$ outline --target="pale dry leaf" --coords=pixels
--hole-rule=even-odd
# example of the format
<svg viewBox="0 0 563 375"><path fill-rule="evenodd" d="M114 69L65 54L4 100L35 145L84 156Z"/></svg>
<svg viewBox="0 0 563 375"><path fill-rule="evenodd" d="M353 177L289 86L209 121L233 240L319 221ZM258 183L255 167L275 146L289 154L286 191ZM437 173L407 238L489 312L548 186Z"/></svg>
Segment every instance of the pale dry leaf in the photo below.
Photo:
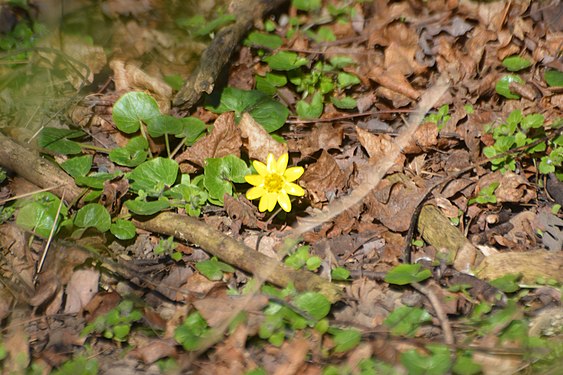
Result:
<svg viewBox="0 0 563 375"><path fill-rule="evenodd" d="M72 314L80 312L84 306L86 306L97 293L98 289L99 275L99 271L88 269L80 269L73 272L69 282L66 287L66 293L67 297L64 312L66 314Z"/></svg>
<svg viewBox="0 0 563 375"><path fill-rule="evenodd" d="M251 115L245 112L242 117L239 123L240 132L242 137L245 141L245 145L247 149L250 159L258 160L264 162L265 162L269 153L271 153L278 159L283 154L288 153L287 145L274 140L270 134L258 123L254 119Z"/></svg>
<svg viewBox="0 0 563 375"><path fill-rule="evenodd" d="M205 160L208 158L220 158L229 155L240 156L240 151L242 143L240 131L235 124L234 112L225 112L216 119L213 129L211 133L200 139L196 143L181 154L177 156L175 160L180 164L182 172L187 173L191 171L189 164L183 162L191 162L201 167L205 167Z"/></svg>

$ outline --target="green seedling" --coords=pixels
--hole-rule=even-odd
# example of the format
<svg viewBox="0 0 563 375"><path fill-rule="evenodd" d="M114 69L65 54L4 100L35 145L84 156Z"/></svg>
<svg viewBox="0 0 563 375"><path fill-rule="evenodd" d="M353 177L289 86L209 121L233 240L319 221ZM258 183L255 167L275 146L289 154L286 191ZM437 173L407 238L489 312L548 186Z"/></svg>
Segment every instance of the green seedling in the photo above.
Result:
<svg viewBox="0 0 563 375"><path fill-rule="evenodd" d="M471 198L468 203L470 205L477 203L480 204L489 204L487 203L496 204L497 202L497 198L495 194L495 190L499 187L499 182L493 182L480 190L476 198Z"/></svg>
<svg viewBox="0 0 563 375"><path fill-rule="evenodd" d="M440 107L437 113L433 113L426 116L424 120L424 122L428 122L435 123L437 126L439 132L451 118L452 117L448 114L449 112L449 104L448 106L447 104Z"/></svg>
<svg viewBox="0 0 563 375"><path fill-rule="evenodd" d="M187 351L197 351L209 336L210 338L213 332L199 312L194 312L187 317L182 324L177 327L174 332L174 339Z"/></svg>
<svg viewBox="0 0 563 375"><path fill-rule="evenodd" d="M120 342L126 341L134 323L142 319L143 315L139 310L134 308L133 302L129 300L123 300L118 306L112 309L107 313L96 318L93 322L89 324L82 330L81 335L86 336L94 333L102 335L105 338Z"/></svg>
<svg viewBox="0 0 563 375"><path fill-rule="evenodd" d="M199 272L210 280L215 281L219 281L223 279L223 273L234 273L235 269L231 266L225 263L220 261L215 257L208 260L198 262L195 266Z"/></svg>
<svg viewBox="0 0 563 375"><path fill-rule="evenodd" d="M384 281L391 284L400 285L406 285L408 284L422 281L432 276L431 270L425 269L421 269L423 265L416 263L418 264L402 264L395 267L388 271L384 279Z"/></svg>
<svg viewBox="0 0 563 375"><path fill-rule="evenodd" d="M390 328L392 334L398 336L414 337L419 327L424 324L431 321L432 319L429 313L424 309L406 306L402 306L390 313L384 321L384 324Z"/></svg>
<svg viewBox="0 0 563 375"><path fill-rule="evenodd" d="M297 248L295 252L287 257L284 261L285 264L290 267L296 269L300 269L305 266L308 270L312 271L317 270L320 266L322 262L321 258L317 256L312 256L309 252L309 246L305 245Z"/></svg>
<svg viewBox="0 0 563 375"><path fill-rule="evenodd" d="M161 255L165 254L170 256L173 260L178 261L182 259L182 253L175 250L177 246L177 242L174 242L174 238L175 237L171 236L166 239L160 239L158 244L154 247L153 252L157 255Z"/></svg>

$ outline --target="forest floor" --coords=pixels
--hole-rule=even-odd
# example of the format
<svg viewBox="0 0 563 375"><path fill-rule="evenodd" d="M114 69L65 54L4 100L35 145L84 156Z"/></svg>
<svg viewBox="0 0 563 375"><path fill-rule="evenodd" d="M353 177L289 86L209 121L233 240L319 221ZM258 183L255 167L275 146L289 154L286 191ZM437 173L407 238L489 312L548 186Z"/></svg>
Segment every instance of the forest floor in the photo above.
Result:
<svg viewBox="0 0 563 375"><path fill-rule="evenodd" d="M174 1L76 1L67 7L28 0L0 4L0 329L0 368L3 373L112 374L155 373L240 374L556 374L563 356L563 310L561 306L563 255L563 63L563 4L558 1L380 1L294 0L278 6L243 35L232 55L221 50L226 66L209 59L212 46L225 48L234 29L263 10L255 2L241 1L234 5L202 0L192 10ZM214 68L219 75L205 82L196 78Z"/></svg>

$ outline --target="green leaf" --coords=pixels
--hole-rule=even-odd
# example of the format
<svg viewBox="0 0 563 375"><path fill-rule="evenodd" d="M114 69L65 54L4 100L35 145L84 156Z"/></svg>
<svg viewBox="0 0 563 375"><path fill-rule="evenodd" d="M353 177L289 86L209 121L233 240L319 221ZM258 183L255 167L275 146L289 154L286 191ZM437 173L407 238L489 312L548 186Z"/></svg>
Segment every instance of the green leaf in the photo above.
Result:
<svg viewBox="0 0 563 375"><path fill-rule="evenodd" d="M332 280L341 281L347 280L350 276L350 272L346 269L342 267L335 267L331 272L331 276Z"/></svg>
<svg viewBox="0 0 563 375"><path fill-rule="evenodd" d="M520 289L518 282L521 278L522 274L519 273L515 274L507 274L499 278L494 279L489 283L494 287L506 293L511 293L515 292Z"/></svg>
<svg viewBox="0 0 563 375"><path fill-rule="evenodd" d="M388 315L384 322L390 328L393 335L402 336L413 337L420 326L424 323L432 320L432 318L426 310L420 308L416 308L405 306L403 306L396 309Z"/></svg>
<svg viewBox="0 0 563 375"><path fill-rule="evenodd" d="M357 101L353 98L348 96L344 96L346 97L340 98L332 97L331 100L335 107L339 108L340 109L353 109L357 107Z"/></svg>
<svg viewBox="0 0 563 375"><path fill-rule="evenodd" d="M104 206L96 203L91 203L79 209L74 220L74 224L79 227L84 228L88 228L92 227L96 228L99 232L105 232L110 229L111 223L111 216L107 211Z"/></svg>
<svg viewBox="0 0 563 375"><path fill-rule="evenodd" d="M544 78L547 84L551 87L562 87L563 85L563 72L556 70L546 70L544 74Z"/></svg>
<svg viewBox="0 0 563 375"><path fill-rule="evenodd" d="M387 283L399 285L404 285L409 284L415 282L419 282L428 278L432 276L432 274L429 270L425 269L421 269L421 264L401 264L391 269L386 275L384 279Z"/></svg>
<svg viewBox="0 0 563 375"><path fill-rule="evenodd" d="M73 130L53 128L49 128L45 127L40 133L38 139L38 146L47 150L62 154L77 154L82 152L82 149L78 143L70 140L71 139L80 138L86 134L80 130Z"/></svg>
<svg viewBox="0 0 563 375"><path fill-rule="evenodd" d="M509 87L511 82L515 82L520 84L524 84L524 80L516 75L505 75L498 81L495 88L497 93L509 99L519 99L520 96L511 92Z"/></svg>
<svg viewBox="0 0 563 375"><path fill-rule="evenodd" d="M128 144L124 147L116 148L110 151L109 157L111 161L120 165L131 167L135 167L145 161L147 157L148 147L148 142L145 138L141 136L137 136L129 140Z"/></svg>
<svg viewBox="0 0 563 375"><path fill-rule="evenodd" d="M406 367L409 374L414 375L439 375L446 374L450 368L451 364L451 359L449 349L443 345L433 344L428 344L427 347L432 354L427 356L421 354L416 350L410 350L401 354L401 363Z"/></svg>
<svg viewBox="0 0 563 375"><path fill-rule="evenodd" d="M355 64L355 60L352 58L348 56L336 56L331 58L330 59L330 64L336 69L340 69L347 66L354 64Z"/></svg>
<svg viewBox="0 0 563 375"><path fill-rule="evenodd" d="M273 34L269 34L257 31L252 31L247 37L244 43L246 46L259 47L264 47L269 49L274 50L280 47L283 43L283 39L277 35Z"/></svg>
<svg viewBox="0 0 563 375"><path fill-rule="evenodd" d="M362 335L358 330L352 329L344 329L334 328L330 327L328 332L333 335L335 346L334 351L337 353L345 352L350 350L356 347L360 343Z"/></svg>
<svg viewBox="0 0 563 375"><path fill-rule="evenodd" d="M244 177L251 173L245 162L239 158L233 155L228 155L222 158L210 158L206 160L206 165L204 169L204 178L203 183L209 194L210 199L211 198L220 205L223 205L223 200L224 194L232 195L232 182L239 183L244 183L245 181Z"/></svg>
<svg viewBox="0 0 563 375"><path fill-rule="evenodd" d="M115 222L111 224L110 231L115 237L121 240L128 240L134 238L136 234L136 229L133 223L127 220L117 219Z"/></svg>
<svg viewBox="0 0 563 375"><path fill-rule="evenodd" d="M187 317L182 324L175 329L174 334L174 338L178 343L182 345L185 350L190 351L198 350L203 339L210 331L207 323L199 312L194 312Z"/></svg>
<svg viewBox="0 0 563 375"><path fill-rule="evenodd" d="M285 51L281 51L262 59L269 65L271 69L275 70L288 71L293 70L305 65L309 62L307 58L301 57L295 52Z"/></svg>
<svg viewBox="0 0 563 375"><path fill-rule="evenodd" d="M306 11L310 11L320 9L321 5L321 0L292 0L292 4L297 10Z"/></svg>
<svg viewBox="0 0 563 375"><path fill-rule="evenodd" d="M113 173L98 172L92 173L88 176L79 176L75 177L75 181L77 185L82 186L86 186L95 189L103 189L104 185L104 182L112 179L117 177L123 173L121 171L117 171Z"/></svg>
<svg viewBox="0 0 563 375"><path fill-rule="evenodd" d="M316 92L312 98L310 103L308 103L304 100L299 101L296 106L297 115L302 119L315 119L319 118L322 114L324 106L323 103L323 98L322 93Z"/></svg>
<svg viewBox="0 0 563 375"><path fill-rule="evenodd" d="M156 138L162 136L166 134L177 134L181 132L183 127L181 119L173 116L165 115L159 115L150 120L150 121L147 125L147 130L151 137Z"/></svg>
<svg viewBox="0 0 563 375"><path fill-rule="evenodd" d="M151 215L169 208L170 206L169 200L165 197L161 197L155 201L146 201L141 199L129 200L124 203L127 208L132 212L139 215Z"/></svg>
<svg viewBox="0 0 563 375"><path fill-rule="evenodd" d="M524 130L534 128L539 128L543 127L544 123L544 116L541 114L529 114L524 117L521 122L521 125Z"/></svg>
<svg viewBox="0 0 563 375"><path fill-rule="evenodd" d="M85 176L90 170L92 166L92 162L93 156L89 155L82 156L71 158L60 164L63 169L71 176L75 178L81 176Z"/></svg>
<svg viewBox="0 0 563 375"><path fill-rule="evenodd" d="M309 246L300 246L295 252L287 257L284 261L285 264L290 267L295 269L299 269L303 267L306 263L309 257Z"/></svg>
<svg viewBox="0 0 563 375"><path fill-rule="evenodd" d="M243 112L247 112L268 132L276 131L284 125L289 113L288 109L283 105L260 91L254 90L248 91L229 87L224 89L221 95L221 102L219 106L213 109L215 112L222 113L229 111L234 111L237 118L240 118Z"/></svg>
<svg viewBox="0 0 563 375"><path fill-rule="evenodd" d="M308 313L313 319L319 320L327 316L330 311L331 304L326 297L319 293L313 292L307 292L301 294L294 298L293 302L295 306L304 311Z"/></svg>
<svg viewBox="0 0 563 375"><path fill-rule="evenodd" d="M453 373L457 375L475 375L480 374L482 370L481 366L473 361L471 353L465 353L457 355L455 364L452 369Z"/></svg>
<svg viewBox="0 0 563 375"><path fill-rule="evenodd" d="M112 118L117 128L121 131L128 134L138 131L141 122L148 124L160 115L160 110L156 101L153 97L143 92L130 92L125 94L119 99L115 103L113 107Z"/></svg>
<svg viewBox="0 0 563 375"><path fill-rule="evenodd" d="M166 186L167 187L174 185L178 174L179 167L177 162L166 158L158 157L142 163L126 176L131 180L132 180L131 187L134 191L144 190L149 196L159 196Z"/></svg>
<svg viewBox="0 0 563 375"><path fill-rule="evenodd" d="M81 355L65 362L57 369L53 370L52 375L71 375L75 374L90 375L98 375L99 362L95 359L89 359L85 356ZM29 373L33 373L32 369Z"/></svg>
<svg viewBox="0 0 563 375"><path fill-rule="evenodd" d="M306 265L308 270L313 271L317 270L321 265L322 264L322 260L320 257L316 256L313 256L308 259L307 258Z"/></svg>
<svg viewBox="0 0 563 375"><path fill-rule="evenodd" d="M203 36L208 35L220 28L236 21L236 17L231 14L224 14L208 22L206 22L204 26L196 30L195 33L196 36Z"/></svg>
<svg viewBox="0 0 563 375"><path fill-rule="evenodd" d="M203 121L197 118L193 117L188 117L180 119L181 128L180 132L174 134L178 138L184 138L184 142L188 145L193 144L208 127Z"/></svg>
<svg viewBox="0 0 563 375"><path fill-rule="evenodd" d="M506 58L503 60L502 65L507 68L507 70L513 72L525 69L532 65L532 63L528 60L519 56L514 55Z"/></svg>
<svg viewBox="0 0 563 375"><path fill-rule="evenodd" d="M359 78L355 75L350 73L344 72L342 72L337 75L337 80L338 86L342 89L348 88L361 82Z"/></svg>
<svg viewBox="0 0 563 375"><path fill-rule="evenodd" d="M285 86L287 83L287 78L285 75L276 73L268 72L264 77L260 76L255 76L256 88L260 91L268 95L273 95L277 92L277 88Z"/></svg>
<svg viewBox="0 0 563 375"><path fill-rule="evenodd" d="M224 271L230 273L235 272L235 269L231 266L223 262L218 261L216 257L211 258L211 259L199 262L195 264L196 269L202 274L209 279L213 281L217 281L222 279Z"/></svg>
<svg viewBox="0 0 563 375"><path fill-rule="evenodd" d="M16 219L16 224L21 227L28 230L33 231L37 234L45 238L49 237L61 200L50 192L43 192L34 195L31 201L29 200L23 202L23 207L18 211ZM68 213L68 209L66 205L62 204L59 216L65 217ZM56 228L55 233L59 229Z"/></svg>

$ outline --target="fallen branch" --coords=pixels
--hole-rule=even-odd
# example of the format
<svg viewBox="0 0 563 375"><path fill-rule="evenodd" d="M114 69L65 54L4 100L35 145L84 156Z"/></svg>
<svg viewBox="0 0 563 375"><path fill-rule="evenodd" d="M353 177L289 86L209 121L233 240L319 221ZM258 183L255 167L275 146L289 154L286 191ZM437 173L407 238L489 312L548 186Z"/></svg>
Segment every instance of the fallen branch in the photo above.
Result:
<svg viewBox="0 0 563 375"><path fill-rule="evenodd" d="M238 46L241 39L250 29L253 26L254 20L261 20L265 15L283 4L286 0L246 0L240 2L234 12L236 19L235 23L226 27L219 31L211 43L201 56L199 64L196 69L187 80L182 88L176 95L174 99L173 104L187 109L191 108L201 97L203 93L211 94L214 88L215 82L224 66L229 62L233 53Z"/></svg>
<svg viewBox="0 0 563 375"><path fill-rule="evenodd" d="M69 176L62 170L45 159L35 152L27 149L10 138L0 133L0 166L17 174L32 183L42 188L49 188L53 187L53 193L61 198L64 190L69 201L73 201L82 195L82 189L76 185L73 178Z"/></svg>
<svg viewBox="0 0 563 375"><path fill-rule="evenodd" d="M162 213L153 218L145 221L134 220L135 224L138 228L171 236L197 245L207 252L236 267L251 273L256 277L282 287L288 286L291 282L298 291L316 291L324 295L332 304L341 298L341 288L325 279L308 271L292 269L282 264L277 260L258 252L212 228L198 219L171 213Z"/></svg>

